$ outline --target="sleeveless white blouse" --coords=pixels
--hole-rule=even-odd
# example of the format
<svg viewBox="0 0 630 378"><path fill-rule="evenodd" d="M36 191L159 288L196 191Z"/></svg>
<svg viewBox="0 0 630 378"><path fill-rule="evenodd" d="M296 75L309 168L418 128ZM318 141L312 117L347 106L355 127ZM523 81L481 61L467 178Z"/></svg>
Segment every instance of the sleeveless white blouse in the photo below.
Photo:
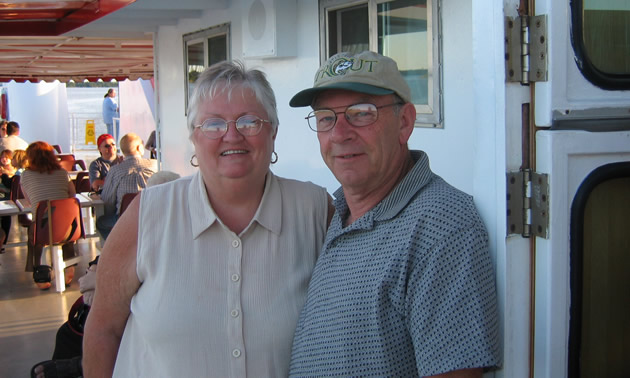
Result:
<svg viewBox="0 0 630 378"><path fill-rule="evenodd" d="M224 226L211 208L200 173L173 182L146 189L141 193L137 261L137 272L141 285L131 302L131 311L120 346L114 372L115 377L278 377L288 375L293 336L299 314L304 302L311 274L325 237L327 222L327 194L325 189L313 184L280 178L269 172L260 206L252 221L240 235L236 235Z"/></svg>

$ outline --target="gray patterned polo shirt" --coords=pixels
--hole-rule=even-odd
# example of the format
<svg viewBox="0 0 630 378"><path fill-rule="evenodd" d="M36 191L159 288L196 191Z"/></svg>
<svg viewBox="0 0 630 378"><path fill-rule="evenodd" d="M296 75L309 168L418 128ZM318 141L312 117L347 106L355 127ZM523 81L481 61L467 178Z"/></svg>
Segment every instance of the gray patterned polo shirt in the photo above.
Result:
<svg viewBox="0 0 630 378"><path fill-rule="evenodd" d="M500 363L500 355L494 269L488 249L488 237L483 223L470 196L452 187L430 170L428 157L423 151L412 151L415 166L386 198L348 227L342 227L348 208L341 188L335 194L336 212L328 231L322 253L313 272L306 303L299 319L294 339L290 375L302 377L321 376L426 376L465 368L494 366Z"/></svg>

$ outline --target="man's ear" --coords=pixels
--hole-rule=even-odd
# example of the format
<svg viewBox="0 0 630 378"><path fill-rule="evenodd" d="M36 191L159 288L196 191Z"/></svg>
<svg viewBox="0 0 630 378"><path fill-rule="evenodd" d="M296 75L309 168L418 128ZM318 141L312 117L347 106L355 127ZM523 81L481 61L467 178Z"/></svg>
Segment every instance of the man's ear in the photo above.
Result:
<svg viewBox="0 0 630 378"><path fill-rule="evenodd" d="M415 106L411 103L405 103L400 109L398 114L400 122L399 141L401 145L407 145L408 139L409 139L414 128L416 117L416 111Z"/></svg>

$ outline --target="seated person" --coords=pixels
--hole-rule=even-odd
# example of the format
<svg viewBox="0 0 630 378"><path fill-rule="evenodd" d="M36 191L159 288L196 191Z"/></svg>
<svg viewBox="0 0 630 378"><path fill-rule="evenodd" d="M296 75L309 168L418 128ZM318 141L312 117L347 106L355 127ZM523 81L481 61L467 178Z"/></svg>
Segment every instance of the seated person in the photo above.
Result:
<svg viewBox="0 0 630 378"><path fill-rule="evenodd" d="M27 162L26 151L24 150L14 150L11 162L12 165L15 169L15 175L19 176L24 170L27 166Z"/></svg>
<svg viewBox="0 0 630 378"><path fill-rule="evenodd" d="M31 371L31 376L39 378L52 377L82 377L82 368L81 364L82 356L83 327L87 316L82 316L81 311L88 312L91 305L96 284L96 272L99 255L96 259L89 263L88 269L85 275L78 279L83 304L77 312L75 316L71 316L69 321L65 322L60 328L57 333L54 352L51 360L43 361L34 365ZM166 171L158 171L147 180L147 187L158 185L174 180L180 177L177 173Z"/></svg>
<svg viewBox="0 0 630 378"><path fill-rule="evenodd" d="M25 197L31 204L34 214L37 206L41 201L70 198L74 198L76 193L74 184L70 179L67 172L60 165L52 146L45 142L39 141L30 144L26 151L29 163L28 167L21 175L21 186ZM51 287L52 273L52 267L42 264L43 245L35 245L34 232L34 225L29 226L26 272L32 270L34 281L40 289L45 290ZM74 247L73 241L62 246L64 261L77 256L77 252ZM65 284L70 285L74 275L74 266L65 268Z"/></svg>
<svg viewBox="0 0 630 378"><path fill-rule="evenodd" d="M105 214L97 219L96 226L104 240L106 239L117 220L120 210L120 206L123 196L128 193L135 193L145 188L149 177L154 173L153 168L153 163L148 159L143 158L144 150L143 140L136 133L129 133L121 138L120 143L122 152L124 156L123 161L111 167L102 190L101 197L105 204Z"/></svg>
<svg viewBox="0 0 630 378"><path fill-rule="evenodd" d="M40 362L34 365L31 371L31 377L43 378L48 377L82 377L81 359L82 353L83 329L92 301L96 284L96 272L99 256L97 256L94 260L89 263L86 273L79 280L80 291L82 295L71 308L68 319L58 330L56 335L55 346L52 359Z"/></svg>
<svg viewBox="0 0 630 378"><path fill-rule="evenodd" d="M15 167L11 164L13 155L13 151L6 149L0 152L0 174L9 176L7 177L12 177L16 171Z"/></svg>
<svg viewBox="0 0 630 378"><path fill-rule="evenodd" d="M109 134L101 134L97 140L97 146L101 156L92 162L89 167L89 179L92 190L99 191L103 188L105 178L109 171L111 166L116 164L122 160L117 155L116 144L113 137Z"/></svg>
<svg viewBox="0 0 630 378"><path fill-rule="evenodd" d="M3 187L4 185L3 191L4 197L0 200L8 200L10 197L10 193L14 176L20 176L26 167L27 163L26 154L26 150L15 150L10 163L13 167L15 172L13 176L3 173L0 177ZM0 227L3 231L3 236L1 240L3 244L6 244L11 227L11 216L0 217ZM1 247L0 253L4 253L4 247ZM4 151L10 151L9 149Z"/></svg>

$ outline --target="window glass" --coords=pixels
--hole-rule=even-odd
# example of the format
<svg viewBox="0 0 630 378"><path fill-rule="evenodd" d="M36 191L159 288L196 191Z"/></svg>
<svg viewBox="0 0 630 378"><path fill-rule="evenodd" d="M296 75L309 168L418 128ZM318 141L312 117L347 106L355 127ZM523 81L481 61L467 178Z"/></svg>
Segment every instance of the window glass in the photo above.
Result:
<svg viewBox="0 0 630 378"><path fill-rule="evenodd" d="M194 84L196 80L204 68L204 46L202 41L197 43L191 43L186 46L187 58L187 70L188 92L188 97L191 96L194 88Z"/></svg>
<svg viewBox="0 0 630 378"><path fill-rule="evenodd" d="M227 35L220 35L215 37L208 39L208 66L212 65L219 62L227 60Z"/></svg>
<svg viewBox="0 0 630 378"><path fill-rule="evenodd" d="M322 61L339 52L358 52L366 50L375 51L394 59L410 87L413 101L417 111L416 126L441 127L441 104L439 50L437 35L439 15L432 5L433 0L372 0L360 1L338 0L320 0L320 5L323 15L321 33L323 43L322 50Z"/></svg>
<svg viewBox="0 0 630 378"><path fill-rule="evenodd" d="M229 59L229 25L226 24L187 34L183 36L184 48L185 73L186 77L185 82L186 93L189 95L186 98L186 109L188 105L188 99L192 94L194 90L194 83L204 69L213 64Z"/></svg>
<svg viewBox="0 0 630 378"><path fill-rule="evenodd" d="M615 75L630 74L630 1L610 0L606 1L596 0L583 0L583 35L586 52L592 63L598 70Z"/></svg>
<svg viewBox="0 0 630 378"><path fill-rule="evenodd" d="M400 0L379 4L377 12L378 34L378 52L394 59L410 87L414 104L429 105L429 87L428 76L431 50L428 48L427 15L426 1Z"/></svg>
<svg viewBox="0 0 630 378"><path fill-rule="evenodd" d="M354 7L329 12L329 57L339 52L350 52L357 53L369 49L369 33L368 6L367 4Z"/></svg>
<svg viewBox="0 0 630 378"><path fill-rule="evenodd" d="M572 42L576 57L576 64L586 79L603 89L612 90L625 90L630 89L630 26L630 0L571 0L572 24Z"/></svg>

